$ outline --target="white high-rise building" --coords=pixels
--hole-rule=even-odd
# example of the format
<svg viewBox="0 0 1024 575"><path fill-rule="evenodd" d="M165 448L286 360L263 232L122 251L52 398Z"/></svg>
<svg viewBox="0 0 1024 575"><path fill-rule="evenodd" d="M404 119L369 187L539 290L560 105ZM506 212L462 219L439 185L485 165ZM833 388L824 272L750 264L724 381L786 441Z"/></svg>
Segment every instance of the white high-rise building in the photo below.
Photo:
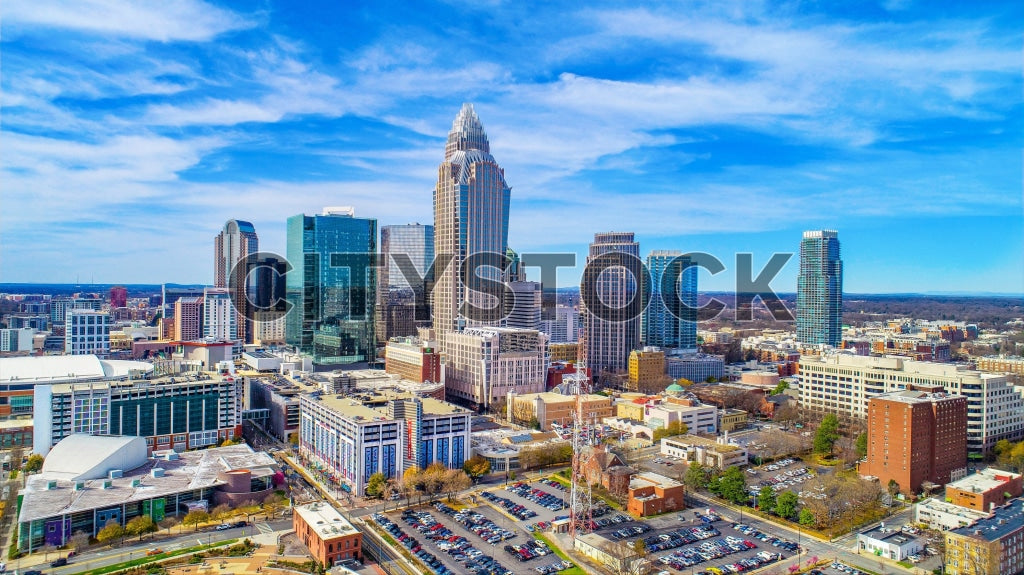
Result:
<svg viewBox="0 0 1024 575"><path fill-rule="evenodd" d="M30 327L16 329L0 329L0 351L7 352L32 351L33 347L33 340L36 330Z"/></svg>
<svg viewBox="0 0 1024 575"><path fill-rule="evenodd" d="M209 288L204 291L203 306L203 337L221 340L234 341L238 339L237 318L231 298L231 294L227 288Z"/></svg>
<svg viewBox="0 0 1024 575"><path fill-rule="evenodd" d="M510 290L506 292L505 310L508 314L505 318L505 327L515 328L536 330L540 329L542 300L541 283L529 281L511 281L506 284Z"/></svg>
<svg viewBox="0 0 1024 575"><path fill-rule="evenodd" d="M65 354L76 355L94 354L100 357L104 357L110 353L110 318L108 313L84 309L67 309L65 315Z"/></svg>
<svg viewBox="0 0 1024 575"><path fill-rule="evenodd" d="M1024 438L1024 396L1007 381L1006 376L984 373L953 364L916 361L895 357L859 356L837 353L816 357L808 357L800 359L798 396L800 408L820 412L830 412L857 419L867 419L869 399L878 395L906 389L908 385L942 386L948 393L966 396L968 401L967 444L969 452L982 453L989 452L999 439L1015 441Z"/></svg>

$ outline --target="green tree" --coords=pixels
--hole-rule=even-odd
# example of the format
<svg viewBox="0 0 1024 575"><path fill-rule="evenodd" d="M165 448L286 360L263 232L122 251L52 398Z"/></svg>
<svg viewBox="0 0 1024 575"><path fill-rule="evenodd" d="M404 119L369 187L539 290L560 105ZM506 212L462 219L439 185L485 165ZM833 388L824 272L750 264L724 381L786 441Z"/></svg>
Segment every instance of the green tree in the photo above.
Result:
<svg viewBox="0 0 1024 575"><path fill-rule="evenodd" d="M868 448L868 437L867 433L861 433L856 439L855 449L857 454L858 458L863 458L867 456Z"/></svg>
<svg viewBox="0 0 1024 575"><path fill-rule="evenodd" d="M806 526L813 526L815 523L815 516L810 510L805 508L800 510L799 515L799 524Z"/></svg>
<svg viewBox="0 0 1024 575"><path fill-rule="evenodd" d="M378 498L382 496L385 483L386 483L387 479L383 473L377 472L370 476L365 491L366 496L372 498Z"/></svg>
<svg viewBox="0 0 1024 575"><path fill-rule="evenodd" d="M463 469L467 475L474 479L477 479L491 472L491 467L490 462L485 458L479 455L475 455L464 463Z"/></svg>
<svg viewBox="0 0 1024 575"><path fill-rule="evenodd" d="M125 529L116 521L118 520L110 519L106 524L96 535L97 540L102 543L105 543L121 539L125 536Z"/></svg>
<svg viewBox="0 0 1024 575"><path fill-rule="evenodd" d="M27 461L24 466L24 471L27 473L36 473L40 471L42 467L44 460L43 456L39 454L33 454L28 457Z"/></svg>
<svg viewBox="0 0 1024 575"><path fill-rule="evenodd" d="M777 395L782 393L789 388L789 383L785 381L781 381L770 393L770 395Z"/></svg>
<svg viewBox="0 0 1024 575"><path fill-rule="evenodd" d="M764 486L759 492L757 500L759 509L766 513L774 513L777 502L775 493L771 486Z"/></svg>
<svg viewBox="0 0 1024 575"><path fill-rule="evenodd" d="M125 527L125 534L133 536L139 536L140 541L145 534L156 531L157 529L156 525L150 516L146 515L141 515L130 520Z"/></svg>
<svg viewBox="0 0 1024 575"><path fill-rule="evenodd" d="M696 490L707 489L709 485L710 475L704 465L695 461L689 465L684 477L684 484L692 490Z"/></svg>
<svg viewBox="0 0 1024 575"><path fill-rule="evenodd" d="M730 467L719 477L712 484L712 491L716 493L724 499L737 504L745 504L749 499L747 492L746 479L744 473L737 467Z"/></svg>
<svg viewBox="0 0 1024 575"><path fill-rule="evenodd" d="M673 437L687 433L688 428L684 423L678 422L671 422L665 427L654 430L653 439L656 442L665 437Z"/></svg>
<svg viewBox="0 0 1024 575"><path fill-rule="evenodd" d="M196 531L198 530L198 526L201 524L209 521L210 517L208 512L201 510L194 510L186 514L182 520L182 524L187 526L190 525L194 526Z"/></svg>
<svg viewBox="0 0 1024 575"><path fill-rule="evenodd" d="M830 413L825 415L814 436L813 449L815 454L826 456L831 456L835 444L839 437L838 429L839 425L838 419L835 414Z"/></svg>
<svg viewBox="0 0 1024 575"><path fill-rule="evenodd" d="M775 504L774 511L777 516L787 519L792 519L796 514L796 510L798 502L798 496L791 491L785 491L777 497Z"/></svg>

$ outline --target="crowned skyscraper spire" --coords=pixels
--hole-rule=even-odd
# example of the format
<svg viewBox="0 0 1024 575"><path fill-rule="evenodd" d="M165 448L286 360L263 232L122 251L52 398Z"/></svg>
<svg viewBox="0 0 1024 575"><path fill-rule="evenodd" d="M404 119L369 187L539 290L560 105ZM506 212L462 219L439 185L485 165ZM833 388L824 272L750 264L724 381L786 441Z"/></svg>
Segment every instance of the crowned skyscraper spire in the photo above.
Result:
<svg viewBox="0 0 1024 575"><path fill-rule="evenodd" d="M449 160L456 151L479 150L490 154L489 142L483 127L471 103L464 103L459 113L456 117L449 133L445 151L445 160Z"/></svg>
<svg viewBox="0 0 1024 575"><path fill-rule="evenodd" d="M511 191L504 178L503 170L491 155L487 136L471 104L463 105L454 122L445 147L445 157L439 166L437 183L434 192L434 232L435 254L440 261L451 258L450 263L442 270L438 270L432 297L433 324L443 345L445 334L472 325L499 325L502 310L486 305L485 284L489 281L501 281L507 247L510 197ZM481 264L467 286L463 281L461 266L472 255L476 264ZM480 308L489 308L481 313Z"/></svg>

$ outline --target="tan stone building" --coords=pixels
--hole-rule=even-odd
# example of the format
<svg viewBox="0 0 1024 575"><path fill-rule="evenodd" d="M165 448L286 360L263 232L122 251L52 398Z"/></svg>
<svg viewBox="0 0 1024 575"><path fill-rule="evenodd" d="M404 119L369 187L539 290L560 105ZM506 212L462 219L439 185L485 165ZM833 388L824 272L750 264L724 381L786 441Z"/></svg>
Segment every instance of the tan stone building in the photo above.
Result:
<svg viewBox="0 0 1024 575"><path fill-rule="evenodd" d="M945 563L944 572L948 575L1018 575L1024 572L1024 500L1018 499L1002 507L996 508L991 515L970 525L945 532Z"/></svg>
<svg viewBox="0 0 1024 575"><path fill-rule="evenodd" d="M653 387L663 381L668 382L665 373L665 352L648 349L644 350L635 350L630 353L628 360L628 373L627 388L631 391L653 391Z"/></svg>

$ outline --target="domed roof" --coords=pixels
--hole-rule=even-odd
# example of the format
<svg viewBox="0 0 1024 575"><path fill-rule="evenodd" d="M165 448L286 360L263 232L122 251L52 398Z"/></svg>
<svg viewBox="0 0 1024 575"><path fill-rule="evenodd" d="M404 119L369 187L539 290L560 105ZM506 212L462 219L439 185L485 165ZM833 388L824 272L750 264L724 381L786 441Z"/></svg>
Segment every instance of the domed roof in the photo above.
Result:
<svg viewBox="0 0 1024 575"><path fill-rule="evenodd" d="M666 388L666 392L682 392L686 390L683 387L676 383L673 383Z"/></svg>

